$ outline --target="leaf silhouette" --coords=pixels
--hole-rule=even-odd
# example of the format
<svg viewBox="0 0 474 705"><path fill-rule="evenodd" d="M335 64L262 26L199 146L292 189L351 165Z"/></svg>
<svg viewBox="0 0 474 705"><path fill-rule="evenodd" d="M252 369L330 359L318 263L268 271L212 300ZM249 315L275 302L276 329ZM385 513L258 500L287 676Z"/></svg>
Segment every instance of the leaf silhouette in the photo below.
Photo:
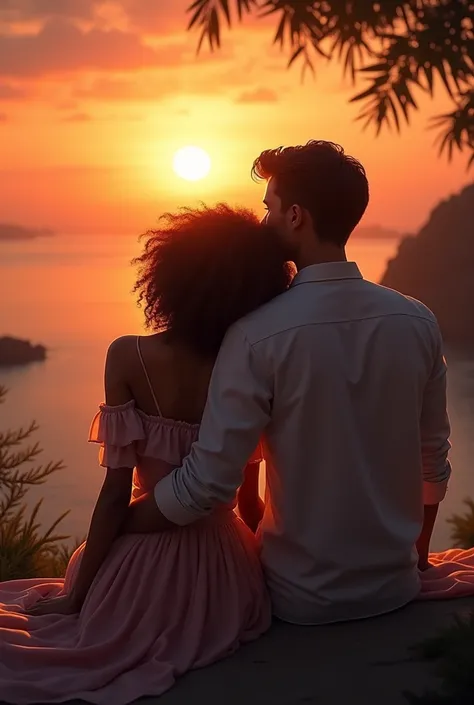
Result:
<svg viewBox="0 0 474 705"><path fill-rule="evenodd" d="M341 64L342 73L356 83L367 78L370 84L358 91L351 101L364 103L358 118L374 126L378 135L384 126L401 131L403 123L409 124L411 111L419 109L415 93L420 90L433 97L436 81L453 102L454 110L440 120L436 115L432 122L443 128L439 141L442 153L450 157L455 149L468 154L468 167L474 163L474 112L472 108L472 94L474 90L474 6L472 0L379 0L375 2L336 0L329 2L308 2L301 0L197 0L187 9L191 16L188 28L199 29L198 50L206 38L212 51L221 47L221 23L233 27L235 17L239 23L246 14L256 18L274 16L276 27L273 42L288 54L288 68L301 62L303 76L309 68L313 73L318 59L334 59Z"/></svg>

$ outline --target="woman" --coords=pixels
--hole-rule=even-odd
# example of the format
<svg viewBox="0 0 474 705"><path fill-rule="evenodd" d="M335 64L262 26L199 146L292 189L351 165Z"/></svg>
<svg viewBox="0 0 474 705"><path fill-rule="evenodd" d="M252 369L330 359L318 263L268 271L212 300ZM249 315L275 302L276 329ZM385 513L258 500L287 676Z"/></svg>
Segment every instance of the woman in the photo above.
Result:
<svg viewBox="0 0 474 705"><path fill-rule="evenodd" d="M113 342L108 351L105 372L105 401L92 423L89 441L101 443L100 464L107 469L86 542L72 556L64 580L23 580L0 584L0 697L12 703L57 702L78 698L94 703L124 705L142 696L162 694L187 670L204 666L233 652L240 643L258 638L270 625L270 609L252 531L234 514L234 502L193 525L158 534L119 535L131 500L151 490L159 479L183 461L197 435L214 360L228 325L286 289L291 276L275 232L244 210L235 211L222 204L215 208L187 209L166 216L162 228L148 233L143 253L138 259L139 275L135 290L152 334L144 337L126 336ZM255 489L259 457L258 450L247 467L239 495L240 513L254 529L260 512Z"/></svg>

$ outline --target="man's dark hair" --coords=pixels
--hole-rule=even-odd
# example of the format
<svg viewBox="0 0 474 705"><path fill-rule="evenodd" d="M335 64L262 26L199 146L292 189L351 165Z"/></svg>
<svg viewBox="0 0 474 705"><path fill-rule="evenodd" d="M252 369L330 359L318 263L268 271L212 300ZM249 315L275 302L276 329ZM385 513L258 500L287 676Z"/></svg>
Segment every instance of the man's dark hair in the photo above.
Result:
<svg viewBox="0 0 474 705"><path fill-rule="evenodd" d="M153 330L167 329L169 340L184 344L195 353L215 358L228 327L242 317L285 291L291 282L292 271L276 231L268 225L262 225L253 212L221 203L214 207L187 208L163 215L160 227L145 234L145 244L142 254L133 261L138 268L138 276L134 289L138 296L138 303L143 305L147 327Z"/></svg>
<svg viewBox="0 0 474 705"><path fill-rule="evenodd" d="M298 204L311 215L313 225L319 239L341 246L345 245L350 235L362 217L367 207L369 199L369 186L364 168L358 160L346 154L341 146L332 142L320 140L313 140L304 145L278 148L262 152L253 164L252 173L253 180L275 180L275 192L281 200L283 210L287 210L292 204Z"/></svg>

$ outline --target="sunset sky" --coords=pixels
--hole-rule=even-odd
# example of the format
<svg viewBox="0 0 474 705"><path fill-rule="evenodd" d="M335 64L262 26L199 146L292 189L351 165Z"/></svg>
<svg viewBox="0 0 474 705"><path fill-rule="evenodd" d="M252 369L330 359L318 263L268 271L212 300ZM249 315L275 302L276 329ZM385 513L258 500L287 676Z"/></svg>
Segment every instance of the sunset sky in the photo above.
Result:
<svg viewBox="0 0 474 705"><path fill-rule="evenodd" d="M472 179L465 169L466 158L457 158L449 165L432 146L435 133L425 130L430 116L450 107L440 90L435 102L420 96L421 110L400 137L386 131L377 139L354 121L359 108L346 102L355 89L342 81L340 66L319 61L315 81L309 75L301 85L299 66L286 71L287 56L272 46L274 20L252 21L224 36L223 49L212 56L207 49L196 59L197 34L186 32L188 0L0 0L0 221L56 228L59 232L84 233L139 232L155 223L161 211L201 200L211 203L223 199L259 208L263 190L249 179L251 163L262 149L320 138L338 141L365 164L372 187L372 202L365 221L410 232L421 225L436 202ZM209 178L193 183L181 180L171 171L174 151L189 143L205 148L213 160Z"/></svg>

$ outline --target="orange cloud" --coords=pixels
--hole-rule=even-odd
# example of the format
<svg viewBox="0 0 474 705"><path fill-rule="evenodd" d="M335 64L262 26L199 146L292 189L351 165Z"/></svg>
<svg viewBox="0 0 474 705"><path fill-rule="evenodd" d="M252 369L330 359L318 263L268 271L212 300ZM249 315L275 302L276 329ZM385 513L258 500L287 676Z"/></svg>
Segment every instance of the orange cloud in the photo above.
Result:
<svg viewBox="0 0 474 705"><path fill-rule="evenodd" d="M82 112L77 112L66 116L61 120L64 122L77 123L84 122L88 122L92 120L92 117L88 113Z"/></svg>
<svg viewBox="0 0 474 705"><path fill-rule="evenodd" d="M264 87L260 87L253 90L247 91L242 92L236 100L237 103L262 103L277 102L279 98L278 94L274 90Z"/></svg>
<svg viewBox="0 0 474 705"><path fill-rule="evenodd" d="M189 20L189 16L185 13L191 2L190 0L168 0L168 2L160 2L160 0L121 0L119 4L126 14L132 26L148 34L162 35L171 32L184 30Z"/></svg>
<svg viewBox="0 0 474 705"><path fill-rule="evenodd" d="M165 79L161 76L151 76L148 74L145 76L136 75L129 78L106 76L96 79L88 88L77 88L74 92L74 96L79 99L91 99L105 101L155 101L161 99L169 93L180 90L179 85L168 79Z"/></svg>
<svg viewBox="0 0 474 705"><path fill-rule="evenodd" d="M0 21L7 24L16 25L27 24L33 22L42 22L56 18L61 18L78 22L97 22L113 16L122 20L121 25L125 24L129 27L148 35L160 36L184 30L191 16L186 12L192 0L169 0L165 2L161 0L0 0Z"/></svg>
<svg viewBox="0 0 474 705"><path fill-rule="evenodd" d="M166 67L179 65L185 53L185 43L156 47L147 46L139 35L116 29L106 30L95 28L84 30L63 19L55 19L47 22L37 34L18 34L0 35L0 76L35 77L51 74L61 74L84 70L129 71L149 67Z"/></svg>
<svg viewBox="0 0 474 705"><path fill-rule="evenodd" d="M29 22L33 20L39 20L57 16L79 19L91 19L94 15L95 10L104 0L2 0L0 7L0 16L3 21L7 22L16 23Z"/></svg>
<svg viewBox="0 0 474 705"><path fill-rule="evenodd" d="M224 96L227 90L237 87L247 87L249 83L249 72L239 69L227 69L217 62L214 69L211 65L201 68L185 65L170 68L166 71L151 70L138 72L125 76L104 75L95 79L91 83L76 87L73 92L73 98L79 100L92 100L118 102L156 102L177 94L184 94L188 96ZM266 95L266 102L270 100L270 96ZM249 98L241 102L250 102ZM259 99L265 100L265 95Z"/></svg>
<svg viewBox="0 0 474 705"><path fill-rule="evenodd" d="M19 88L8 84L0 84L0 101L14 101L26 99L28 97L28 93L23 88Z"/></svg>

